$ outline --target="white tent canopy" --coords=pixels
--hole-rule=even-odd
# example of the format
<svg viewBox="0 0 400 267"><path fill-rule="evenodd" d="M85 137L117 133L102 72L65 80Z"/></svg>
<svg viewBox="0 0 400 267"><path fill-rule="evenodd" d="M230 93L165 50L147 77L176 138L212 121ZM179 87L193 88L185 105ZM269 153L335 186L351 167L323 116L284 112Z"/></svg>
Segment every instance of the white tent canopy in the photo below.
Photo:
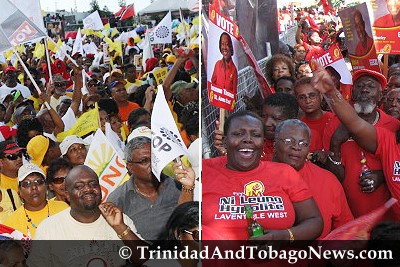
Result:
<svg viewBox="0 0 400 267"><path fill-rule="evenodd" d="M148 14L164 12L171 10L172 11L177 11L180 9L179 8L183 10L188 10L188 5L189 1L187 0L158 0L156 1L140 11L138 13L140 16Z"/></svg>

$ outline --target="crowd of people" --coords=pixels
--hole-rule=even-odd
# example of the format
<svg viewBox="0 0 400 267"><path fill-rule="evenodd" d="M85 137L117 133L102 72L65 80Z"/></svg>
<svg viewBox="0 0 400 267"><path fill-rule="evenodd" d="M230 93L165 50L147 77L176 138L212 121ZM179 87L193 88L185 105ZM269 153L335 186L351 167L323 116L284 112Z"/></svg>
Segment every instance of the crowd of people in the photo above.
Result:
<svg viewBox="0 0 400 267"><path fill-rule="evenodd" d="M46 240L121 240L120 247L125 244L134 247L125 240L143 240L147 242L165 239L182 240L199 240L199 202L192 202L199 199L197 184L198 167L192 159L198 157L199 138L199 62L199 43L188 44L173 37L173 43L151 46L154 56L147 59L143 68L137 61L143 53L132 38L122 44L122 53L109 50L110 60L95 61L96 54L71 53L71 49L65 49L71 54L67 58L49 50L51 62L47 62L46 55L37 58L36 46L42 45L42 41L24 46L20 53L21 61L8 60L1 68L0 100L0 224L6 229L10 228L17 231L12 233L2 230L2 238L15 238L19 232L21 239ZM98 128L108 137L110 133L118 139L114 148L122 151L128 174L105 201L98 174L85 164L96 129L85 135L68 134L80 118L89 112L97 112L99 119ZM184 144L194 154L182 157L182 162L168 164L159 180L152 172L151 149L151 118L158 85L162 85L166 101L174 118ZM29 251L24 250L30 266L77 266L99 256L109 266L121 266L127 263L115 253L114 257L108 257L109 249L105 248L96 255L85 255L72 261L70 255L65 258L65 244L60 243L42 250L39 243L34 243ZM103 52L104 39L89 34L83 44L94 44L99 52ZM183 222L174 215L175 209L182 203L192 203L176 210L181 216L190 211L190 222ZM1 257L0 262L8 267L7 257ZM165 71L162 77L156 71ZM9 249L20 249L15 245ZM118 34L110 39L115 40Z"/></svg>
<svg viewBox="0 0 400 267"><path fill-rule="evenodd" d="M339 34L343 32L339 17L332 13L328 16L318 12L316 7L296 11L296 45L282 44L279 53L273 54L266 64L265 77L275 92L269 95L260 103L262 97L258 94L246 100L247 110L232 113L227 119L221 132L218 121L214 135L214 145L219 153L218 157L203 160L202 170L203 196L203 215L204 236L217 240L241 240L249 238L245 213L245 204L251 204L255 217L264 229L264 234L256 240L305 240L324 239L334 230L382 207L391 198L399 199L398 143L399 139L399 92L400 66L396 55L388 55L389 61L379 63L388 67L388 75L368 69L352 71L345 44ZM340 81L340 73L331 66L324 68L315 60L325 53L333 44L339 47L352 77L351 97L346 94ZM400 206L396 202L374 225L379 228L381 222L386 221L395 229L400 229ZM289 21L288 9L282 8L280 14L283 21ZM392 240L399 240L400 234L398 230L390 232ZM372 230L360 222L358 227L367 232Z"/></svg>

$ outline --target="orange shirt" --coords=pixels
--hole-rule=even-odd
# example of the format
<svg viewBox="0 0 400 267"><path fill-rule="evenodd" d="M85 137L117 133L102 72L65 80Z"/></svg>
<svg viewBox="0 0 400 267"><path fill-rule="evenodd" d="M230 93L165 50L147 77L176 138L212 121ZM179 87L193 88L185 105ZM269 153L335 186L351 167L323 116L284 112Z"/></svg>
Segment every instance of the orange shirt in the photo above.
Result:
<svg viewBox="0 0 400 267"><path fill-rule="evenodd" d="M131 111L135 110L136 109L141 107L137 104L138 103L128 101L128 105L126 106L118 106L119 110L119 113L123 122L126 122Z"/></svg>

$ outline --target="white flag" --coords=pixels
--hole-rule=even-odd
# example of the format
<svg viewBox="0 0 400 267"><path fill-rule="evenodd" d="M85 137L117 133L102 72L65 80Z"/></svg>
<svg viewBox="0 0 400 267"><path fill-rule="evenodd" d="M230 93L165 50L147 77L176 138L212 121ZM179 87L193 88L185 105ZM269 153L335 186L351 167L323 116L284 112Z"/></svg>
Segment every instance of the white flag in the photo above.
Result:
<svg viewBox="0 0 400 267"><path fill-rule="evenodd" d="M85 53L85 55L91 54L96 55L98 53L97 46L92 42L88 43L87 43L83 45L83 49Z"/></svg>
<svg viewBox="0 0 400 267"><path fill-rule="evenodd" d="M159 85L152 113L151 121L152 139L151 147L152 169L153 174L159 179L163 169L169 162L182 155L188 155L187 149L181 137L165 98L162 85Z"/></svg>
<svg viewBox="0 0 400 267"><path fill-rule="evenodd" d="M6 50L7 45L8 47L14 46L44 37L46 36L44 32L22 12L15 6L7 0L0 0L1 7L0 12L0 27L1 31L0 38L0 52Z"/></svg>
<svg viewBox="0 0 400 267"><path fill-rule="evenodd" d="M43 32L47 31L44 25L41 8L40 3L40 1L36 1L18 0L8 0L12 3L21 11L32 21L34 22L36 26L40 28Z"/></svg>
<svg viewBox="0 0 400 267"><path fill-rule="evenodd" d="M85 18L84 17L83 22L84 28L86 28L96 30L100 30L103 28L103 24L101 19L97 10L91 14Z"/></svg>
<svg viewBox="0 0 400 267"><path fill-rule="evenodd" d="M82 38L80 29L79 27L74 43L72 51L71 56L73 56L77 53L80 53L83 57L84 55L83 49Z"/></svg>
<svg viewBox="0 0 400 267"><path fill-rule="evenodd" d="M167 14L160 22L157 26L151 29L149 29L149 35L151 44L167 44L172 43L172 27L171 12L170 10Z"/></svg>
<svg viewBox="0 0 400 267"><path fill-rule="evenodd" d="M117 133L111 128L111 124L107 122L105 124L105 135L106 137L110 142L113 146L116 151L119 155L120 157L124 159L124 152L125 146L124 142L120 139Z"/></svg>
<svg viewBox="0 0 400 267"><path fill-rule="evenodd" d="M145 38L143 42L143 45L141 49L143 50L142 62L142 66L145 73L147 71L146 68L146 61L149 57L150 58L154 57L154 53L151 45L150 40L148 33L145 33Z"/></svg>
<svg viewBox="0 0 400 267"><path fill-rule="evenodd" d="M99 177L100 184L102 192L102 202L108 197L111 192L115 190L125 176L127 172L125 163L107 139L103 132L99 128L95 134L92 141L88 151L86 159L84 165L88 166L94 170Z"/></svg>

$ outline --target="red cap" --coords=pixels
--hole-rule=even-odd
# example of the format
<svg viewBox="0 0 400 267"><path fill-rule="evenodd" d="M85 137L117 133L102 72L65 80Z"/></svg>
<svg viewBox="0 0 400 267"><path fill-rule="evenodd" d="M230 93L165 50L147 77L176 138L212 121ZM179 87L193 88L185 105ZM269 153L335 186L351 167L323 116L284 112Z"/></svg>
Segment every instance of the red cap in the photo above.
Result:
<svg viewBox="0 0 400 267"><path fill-rule="evenodd" d="M12 71L16 72L17 71L15 67L11 66L10 66L6 68L5 67L4 73L7 73L8 71Z"/></svg>
<svg viewBox="0 0 400 267"><path fill-rule="evenodd" d="M382 90L386 88L387 81L386 77L382 74L378 72L372 70L366 69L362 69L354 72L352 77L353 85L356 80L357 80L362 76L371 76L378 80L382 88Z"/></svg>

